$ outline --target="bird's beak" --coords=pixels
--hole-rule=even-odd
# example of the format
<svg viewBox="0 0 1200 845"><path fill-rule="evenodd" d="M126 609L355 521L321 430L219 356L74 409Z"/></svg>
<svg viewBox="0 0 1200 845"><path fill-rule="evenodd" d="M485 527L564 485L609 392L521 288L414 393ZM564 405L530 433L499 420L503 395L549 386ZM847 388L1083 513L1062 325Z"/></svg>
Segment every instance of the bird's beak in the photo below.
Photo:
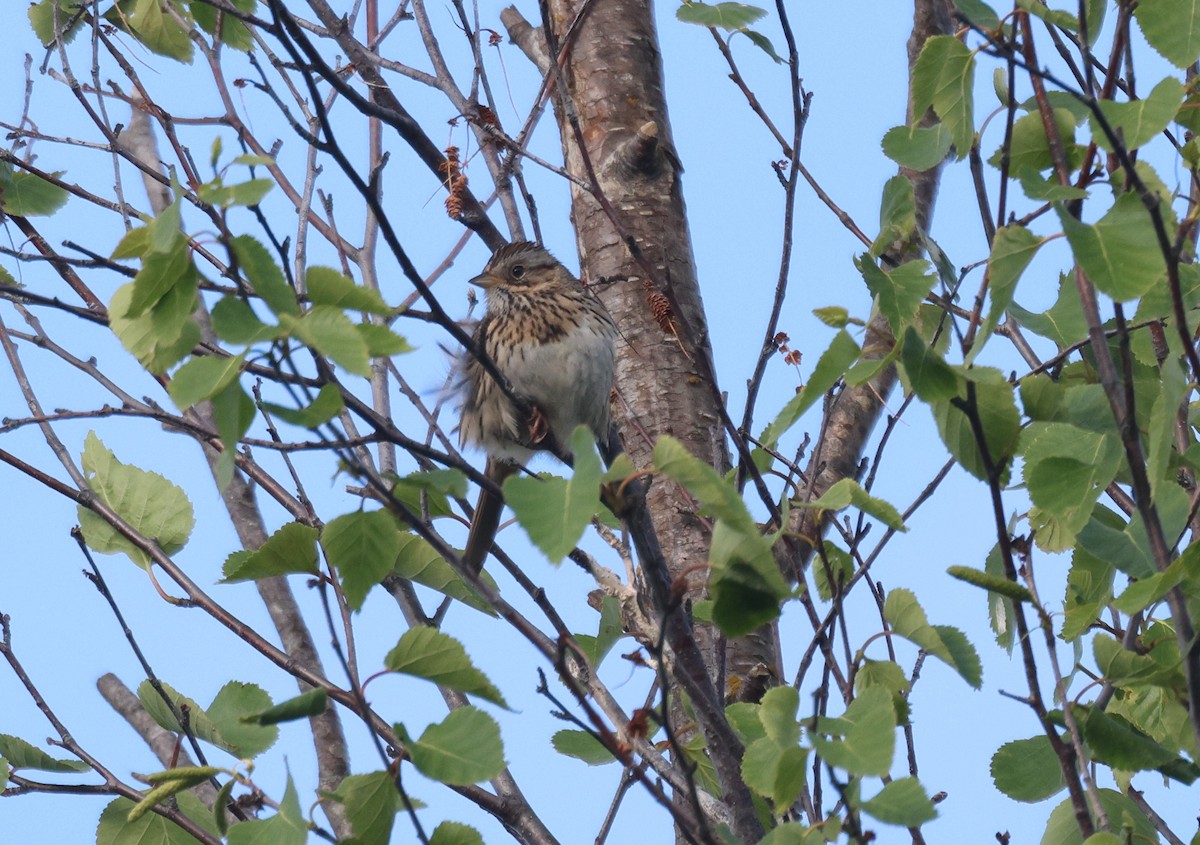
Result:
<svg viewBox="0 0 1200 845"><path fill-rule="evenodd" d="M503 281L500 277L486 272L469 280L469 283L487 290L501 283Z"/></svg>

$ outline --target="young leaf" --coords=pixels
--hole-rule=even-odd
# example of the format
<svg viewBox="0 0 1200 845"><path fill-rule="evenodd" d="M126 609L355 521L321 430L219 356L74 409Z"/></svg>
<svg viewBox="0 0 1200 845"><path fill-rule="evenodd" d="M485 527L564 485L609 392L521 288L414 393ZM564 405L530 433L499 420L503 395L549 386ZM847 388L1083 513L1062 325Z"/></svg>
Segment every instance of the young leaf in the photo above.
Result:
<svg viewBox="0 0 1200 845"><path fill-rule="evenodd" d="M1023 226L1013 224L997 229L994 239L988 265L990 300L988 313L979 331L979 337L973 350L976 354L989 339L993 329L998 323L1012 301L1018 280L1044 241Z"/></svg>
<svg viewBox="0 0 1200 845"><path fill-rule="evenodd" d="M327 709L328 695L323 688L314 688L258 713L241 717L242 720L260 726L266 726L320 715Z"/></svg>
<svg viewBox="0 0 1200 845"><path fill-rule="evenodd" d="M197 24L206 32L225 45L241 52L250 52L254 45L253 37L246 25L234 15L228 14L218 15L219 9L215 6L202 1L194 2L189 5ZM231 0L231 6L247 14L255 13L258 0ZM245 163L239 161L240 157L233 163Z"/></svg>
<svg viewBox="0 0 1200 845"><path fill-rule="evenodd" d="M1094 224L1087 224L1075 219L1062 205L1055 205L1076 259L1097 289L1121 302L1139 297L1155 286L1161 284L1166 272L1164 260L1151 219L1141 200L1134 192L1121 194L1103 217Z"/></svg>
<svg viewBox="0 0 1200 845"><path fill-rule="evenodd" d="M876 301L880 311L887 319L894 334L900 335L904 329L914 321L921 303L932 288L936 278L931 272L931 265L923 259L913 260L887 270L882 269L866 254L857 263L869 289Z"/></svg>
<svg viewBox="0 0 1200 845"><path fill-rule="evenodd" d="M191 504L183 490L156 473L146 471L122 463L107 449L93 431L86 436L81 463L89 484L96 497L141 535L156 542L165 553L172 554L181 549L188 540L195 522ZM149 567L150 556L93 511L80 504L77 515L87 544L95 551L106 554L123 552L142 568Z"/></svg>
<svg viewBox="0 0 1200 845"><path fill-rule="evenodd" d="M951 133L959 160L966 157L974 144L973 107L973 94L974 57L969 48L961 41L951 35L941 35L927 39L914 66L912 74L912 114L921 115L931 107Z"/></svg>
<svg viewBox="0 0 1200 845"><path fill-rule="evenodd" d="M983 480L987 480L988 471L972 420L966 409L971 409L976 416L983 435L992 469L1000 471L1002 484L1007 477L1009 464L1020 434L1020 417L1014 402L1012 387L998 370L983 367L965 368L955 367L963 378L961 391L955 399L933 403L932 408L939 433L951 454L968 472ZM968 381L976 383L973 391L968 390Z"/></svg>
<svg viewBox="0 0 1200 845"><path fill-rule="evenodd" d="M901 166L920 172L926 171L940 164L946 157L953 143L952 135L944 123L937 123L932 126L908 125L896 126L886 132L881 143L884 154Z"/></svg>
<svg viewBox="0 0 1200 845"><path fill-rule="evenodd" d="M452 821L442 821L434 830L430 838L430 845L484 845L484 840L478 831L467 825Z"/></svg>
<svg viewBox="0 0 1200 845"><path fill-rule="evenodd" d="M348 372L365 377L370 377L369 349L363 337L343 311L333 306L317 305L299 319L285 313L279 315L281 325L302 342L331 359Z"/></svg>
<svg viewBox="0 0 1200 845"><path fill-rule="evenodd" d="M793 502L795 506L812 508L823 510L837 511L853 505L869 515L878 519L889 527L902 532L907 531L900 514L891 504L882 499L870 496L858 483L848 478L844 478L834 484L817 500L810 502Z"/></svg>
<svg viewBox="0 0 1200 845"><path fill-rule="evenodd" d="M676 18L682 22L732 31L742 30L764 17L767 13L764 9L737 2L722 2L714 4L703 3L698 0L686 0L676 11Z"/></svg>
<svg viewBox="0 0 1200 845"><path fill-rule="evenodd" d="M343 778L332 796L342 803L354 833L353 842L362 843L389 843L396 814L402 807L396 781L388 771L379 771L374 773L353 775Z"/></svg>
<svg viewBox="0 0 1200 845"><path fill-rule="evenodd" d="M915 200L911 180L901 175L897 175L888 180L884 188L880 213L880 233L872 244L870 252L872 256L879 256L898 242L903 242L909 239L916 230L917 225Z"/></svg>
<svg viewBox="0 0 1200 845"><path fill-rule="evenodd" d="M546 479L512 476L503 485L505 501L511 507L532 541L554 563L560 562L578 543L591 519L600 507L599 490L602 468L594 446L594 434L582 424L572 433L571 442L575 460L575 472L570 479L552 478Z"/></svg>
<svg viewBox="0 0 1200 845"><path fill-rule="evenodd" d="M808 382L797 395L790 400L766 428L760 438L765 447L773 447L784 433L816 402L843 377L849 367L860 355L861 349L848 332L842 330L837 333L830 345L822 354Z"/></svg>
<svg viewBox="0 0 1200 845"><path fill-rule="evenodd" d="M308 406L298 409L286 407L272 403L264 403L264 407L275 416L289 423L307 428L316 428L335 417L345 407L340 390L334 384L325 384L320 389L317 395Z"/></svg>
<svg viewBox="0 0 1200 845"><path fill-rule="evenodd" d="M7 164L0 168L0 210L9 215L25 217L36 216L50 216L60 209L66 202L69 195L65 189L35 174L21 171L15 171ZM62 175L61 171L50 174L56 178Z"/></svg>
<svg viewBox="0 0 1200 845"><path fill-rule="evenodd" d="M356 512L340 516L329 522L321 533L321 544L327 559L338 570L348 605L355 610L360 610L367 593L386 576L393 566L400 550L400 533L391 514L384 510Z"/></svg>
<svg viewBox="0 0 1200 845"><path fill-rule="evenodd" d="M261 688L254 684L230 681L221 688L205 711L217 731L216 737L204 737L209 741L239 758L253 758L270 748L278 737L278 729L273 725L259 725L253 716L272 708L271 697Z"/></svg>
<svg viewBox="0 0 1200 845"><path fill-rule="evenodd" d="M1054 795L1066 786L1058 759L1046 737L1042 735L1028 739L1011 741L1002 746L992 757L990 769L994 784L998 790L1014 800L1029 803L1039 802Z"/></svg>
<svg viewBox="0 0 1200 845"><path fill-rule="evenodd" d="M918 397L927 402L944 400L957 395L959 388L959 378L957 374L936 351L929 346L914 327L910 326L905 331L901 353L901 359L908 384Z"/></svg>
<svg viewBox="0 0 1200 845"><path fill-rule="evenodd" d="M385 303L377 290L356 284L344 274L327 267L315 266L308 268L306 275L306 285L309 301L315 305L330 305L342 309L348 309L381 316L387 316L394 310Z"/></svg>
<svg viewBox="0 0 1200 845"><path fill-rule="evenodd" d="M300 313L294 290L288 285L279 267L263 245L250 236L237 236L230 244L243 274L254 290L277 316L285 314L296 316Z"/></svg>
<svg viewBox="0 0 1200 845"><path fill-rule="evenodd" d="M1123 103L1110 100L1100 100L1099 107L1111 129L1116 133L1125 150L1136 150L1164 131L1174 120L1184 96L1184 87L1178 80L1169 76L1159 82L1144 99ZM1105 132L1096 117L1091 115L1091 132L1098 146L1109 152L1113 151L1113 142Z"/></svg>
<svg viewBox="0 0 1200 845"><path fill-rule="evenodd" d="M265 820L250 820L231 826L227 841L229 845L262 845L267 842L273 845L305 845L308 839L308 826L299 803L299 799L290 775L283 798L275 815Z"/></svg>
<svg viewBox="0 0 1200 845"><path fill-rule="evenodd" d="M393 571L396 575L440 592L490 616L496 615L489 605L475 593L438 553L422 538L407 532L402 532L400 546ZM498 588L486 570L480 573L480 578L489 584L494 591Z"/></svg>
<svg viewBox="0 0 1200 845"><path fill-rule="evenodd" d="M83 772L91 769L87 764L79 760L59 759L51 757L40 749L17 737L0 733L0 757L15 769L32 769L51 772ZM4 773L6 778L8 773L5 768Z"/></svg>
<svg viewBox="0 0 1200 845"><path fill-rule="evenodd" d="M419 677L470 695L475 695L501 707L508 708L503 696L484 674L474 666L462 645L456 639L431 627L418 626L409 629L384 659L384 664L389 670Z"/></svg>
<svg viewBox="0 0 1200 845"><path fill-rule="evenodd" d="M861 806L864 811L879 820L889 824L911 827L917 827L936 818L938 814L920 782L916 777L903 777L886 784L876 796L863 802Z"/></svg>
<svg viewBox="0 0 1200 845"><path fill-rule="evenodd" d="M316 529L293 521L282 526L257 550L247 550L230 555L223 567L223 582L228 583L294 573L315 573L317 565L316 541L318 533Z"/></svg>
<svg viewBox="0 0 1200 845"><path fill-rule="evenodd" d="M589 766L602 765L616 761L611 752L590 733L580 730L559 730L552 736L551 741L554 748L558 753L581 760Z"/></svg>
<svg viewBox="0 0 1200 845"><path fill-rule="evenodd" d="M1146 0L1135 7L1134 16L1146 39L1155 50L1177 67L1185 68L1200 58L1200 4L1183 0Z"/></svg>
<svg viewBox="0 0 1200 845"><path fill-rule="evenodd" d="M952 566L947 569L947 573L955 578L1003 596L1014 601L1023 602L1032 602L1032 596L1027 588L1022 585L1002 577L998 577L973 568L962 566Z"/></svg>
<svg viewBox="0 0 1200 845"><path fill-rule="evenodd" d="M186 63L192 62L193 48L189 36L191 14L176 0L166 0L166 4L159 0L122 0L105 15L109 22L121 29L129 31L152 52ZM169 3L171 10L164 8Z"/></svg>
<svg viewBox="0 0 1200 845"><path fill-rule="evenodd" d="M865 690L853 700L843 716L836 718L823 717L818 720L817 731L812 737L815 748L825 761L854 775L867 776L884 776L890 771L895 745L895 713L889 691L879 687L873 687Z"/></svg>
<svg viewBox="0 0 1200 845"><path fill-rule="evenodd" d="M221 391L237 378L245 361L244 355L230 357L212 356L196 357L184 364L172 377L168 385L168 393L179 408L185 410L204 400L209 399Z"/></svg>
<svg viewBox="0 0 1200 845"><path fill-rule="evenodd" d="M888 594L884 607L884 616L895 634L909 640L952 667L973 687L978 689L982 682L982 669L977 653L961 632L947 626L931 626L912 591L904 589L893 589Z"/></svg>
<svg viewBox="0 0 1200 845"><path fill-rule="evenodd" d="M431 779L453 786L466 786L494 778L504 767L503 747L498 725L489 715L471 705L452 710L441 723L429 725L418 740L411 739L401 724L395 727L418 770Z"/></svg>
<svg viewBox="0 0 1200 845"><path fill-rule="evenodd" d="M156 845L194 845L196 838L168 819L153 812L131 821L129 817L131 811L135 806L134 802L126 798L117 798L109 803L102 812L96 830L95 845L123 845L127 843L152 843Z"/></svg>

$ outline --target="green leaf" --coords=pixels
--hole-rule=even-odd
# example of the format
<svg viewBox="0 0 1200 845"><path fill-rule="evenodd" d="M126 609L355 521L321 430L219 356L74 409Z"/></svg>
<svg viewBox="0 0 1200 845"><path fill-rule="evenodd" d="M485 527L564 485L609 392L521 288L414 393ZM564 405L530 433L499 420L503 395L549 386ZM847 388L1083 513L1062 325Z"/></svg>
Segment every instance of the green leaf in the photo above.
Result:
<svg viewBox="0 0 1200 845"><path fill-rule="evenodd" d="M125 348L134 355L153 374L162 374L194 349L200 343L200 329L191 318L198 305L198 279L194 272L186 275L175 284L152 309L135 318L126 317L134 290L134 283L129 283L117 289L109 304L110 326Z"/></svg>
<svg viewBox="0 0 1200 845"><path fill-rule="evenodd" d="M885 155L899 165L920 172L927 171L944 161L953 143L951 132L943 123L937 123L931 126L909 125L896 126L887 131L883 137L881 145Z"/></svg>
<svg viewBox="0 0 1200 845"><path fill-rule="evenodd" d="M840 306L829 306L813 309L812 313L823 323L833 328L841 329L851 323L851 318L847 309Z"/></svg>
<svg viewBox="0 0 1200 845"><path fill-rule="evenodd" d="M247 25L231 14L219 14L218 8L201 0L192 0L190 8L197 24L206 32L225 45L242 52L250 52L254 45L253 37ZM247 14L253 14L257 7L257 0L232 0L231 5L238 10ZM236 158L234 163L241 163Z"/></svg>
<svg viewBox="0 0 1200 845"><path fill-rule="evenodd" d="M274 339L280 332L279 328L262 322L248 303L234 296L224 296L212 308L212 323L215 331L220 339L229 343L248 345L261 341Z"/></svg>
<svg viewBox="0 0 1200 845"><path fill-rule="evenodd" d="M903 175L896 175L885 183L881 204L880 217L880 233L872 244L870 252L872 256L879 256L895 246L909 240L917 228L916 205L911 181Z"/></svg>
<svg viewBox="0 0 1200 845"><path fill-rule="evenodd" d="M1140 198L1134 192L1120 195L1107 213L1092 226L1078 221L1061 206L1055 206L1076 259L1097 289L1120 301L1137 298L1162 282L1166 271L1164 259L1158 244L1150 216Z"/></svg>
<svg viewBox="0 0 1200 845"><path fill-rule="evenodd" d="M731 42L733 37L739 34L746 36L752 43L764 52L777 64L788 64L788 61L778 54L769 38L762 34L754 30L748 29L741 29L734 32L730 37Z"/></svg>
<svg viewBox="0 0 1200 845"><path fill-rule="evenodd" d="M237 381L233 381L211 399L213 414L224 448L217 460L218 487L224 491L232 479L237 454L236 445L249 429L257 413L257 406Z"/></svg>
<svg viewBox="0 0 1200 845"><path fill-rule="evenodd" d="M794 802L802 790L806 779L806 766L809 749L795 745L784 747L766 738L762 738L751 743L745 750L742 760L742 776L747 786L759 794L771 800L777 808L786 808Z"/></svg>
<svg viewBox="0 0 1200 845"><path fill-rule="evenodd" d="M315 574L317 570L317 555L316 544L318 533L315 528L295 522L282 525L259 549L236 552L228 557L223 568L224 582L229 583L295 573Z"/></svg>
<svg viewBox="0 0 1200 845"><path fill-rule="evenodd" d="M474 666L462 645L454 638L431 627L418 626L408 629L384 659L384 664L389 670L422 678L467 694L477 696L504 708L508 707L501 693L482 672Z"/></svg>
<svg viewBox="0 0 1200 845"><path fill-rule="evenodd" d="M1060 275L1058 298L1054 305L1049 309L1039 314L1027 311L1016 303L1011 303L1008 310L1021 326L1036 334L1054 341L1061 350L1085 338L1088 330L1074 279L1068 274Z"/></svg>
<svg viewBox="0 0 1200 845"><path fill-rule="evenodd" d="M1012 139L1007 151L1010 174L1019 174L1026 170L1044 171L1054 167L1054 160L1040 113L1034 111L1018 119L1013 126ZM1058 134L1061 138L1067 154L1067 165L1073 169L1082 161L1082 153L1075 143L1076 118L1070 109L1057 106L1052 110ZM1002 146L988 161L994 166L1000 167L1005 150Z"/></svg>
<svg viewBox="0 0 1200 845"><path fill-rule="evenodd" d="M1029 199L1054 202L1088 198L1089 193L1086 189L1060 183L1056 177L1047 179L1042 177L1040 173L1032 167L1026 166L1021 169L1017 176L1023 191Z"/></svg>
<svg viewBox="0 0 1200 845"><path fill-rule="evenodd" d="M887 319L894 334L898 335L915 320L919 306L931 289L936 279L928 262L922 259L913 260L884 271L868 256L863 256L857 263L869 289L876 301L880 311Z"/></svg>
<svg viewBox="0 0 1200 845"><path fill-rule="evenodd" d="M1017 0L1017 6L1028 11L1035 16L1054 26L1061 27L1074 32L1078 30L1079 26L1078 19L1073 15L1065 11L1048 8L1041 0Z"/></svg>
<svg viewBox="0 0 1200 845"><path fill-rule="evenodd" d="M231 681L223 686L205 711L217 730L217 736L206 739L239 758L253 758L267 750L273 745L278 737L278 729L273 725L259 725L254 716L273 707L271 698L263 689L254 684Z"/></svg>
<svg viewBox="0 0 1200 845"><path fill-rule="evenodd" d="M1123 103L1103 99L1099 103L1100 110L1126 150L1136 150L1164 131L1173 122L1184 97L1184 86L1176 79L1169 76L1160 81L1144 99ZM1115 148L1094 114L1091 118L1091 132L1098 146L1111 153Z"/></svg>
<svg viewBox="0 0 1200 845"><path fill-rule="evenodd" d="M300 808L298 797L292 781L289 775L284 796L275 815L265 820L253 820L242 822L231 827L227 838L228 845L300 845L305 845L308 839L308 826Z"/></svg>
<svg viewBox="0 0 1200 845"><path fill-rule="evenodd" d="M1066 784L1057 756L1045 734L1031 738L1011 741L1005 744L993 755L990 766L991 776L997 789L1013 800L1029 803L1036 803L1048 798L1065 788Z"/></svg>
<svg viewBox="0 0 1200 845"><path fill-rule="evenodd" d="M890 693L881 687L872 687L865 690L852 701L844 715L838 718L822 717L817 722L817 732L812 737L815 748L825 761L854 775L867 776L884 776L890 771L895 745L895 714Z"/></svg>
<svg viewBox="0 0 1200 845"><path fill-rule="evenodd" d="M1116 475L1123 459L1123 449L1113 436L1086 431L1068 423L1050 422L1034 422L1022 433L1023 473L1031 499L1041 513L1042 520L1052 517L1053 539L1039 529L1039 545L1049 551L1062 551L1074 546L1076 536L1087 524L1099 496Z"/></svg>
<svg viewBox="0 0 1200 845"><path fill-rule="evenodd" d="M230 357L208 356L194 358L183 365L172 377L168 385L168 392L180 410L185 410L217 394L237 378L245 361L244 355Z"/></svg>
<svg viewBox="0 0 1200 845"><path fill-rule="evenodd" d="M257 713L242 717L243 720L259 726L266 726L320 715L326 711L329 697L323 688L315 688Z"/></svg>
<svg viewBox="0 0 1200 845"><path fill-rule="evenodd" d="M463 498L467 495L467 480L465 474L455 468L412 473L405 477L394 479L391 494L393 499L401 503L415 513L420 514L428 513L430 518L451 517L454 513L449 504L448 497Z"/></svg>
<svg viewBox="0 0 1200 845"><path fill-rule="evenodd" d="M1002 318L1012 301L1018 280L1044 240L1020 225L1012 224L996 230L988 265L990 299L988 313L980 329L974 352L981 348L991 336L992 331Z"/></svg>
<svg viewBox="0 0 1200 845"><path fill-rule="evenodd" d="M985 481L988 470L970 418L961 406L969 402L968 380L975 383L974 406L993 468L1001 471L1002 480L1007 477L1009 462L1017 443L1020 432L1020 417L1014 401L1012 387L1000 371L990 368L956 368L964 379L957 399L935 402L932 407L939 433L951 454L968 472Z"/></svg>
<svg viewBox="0 0 1200 845"><path fill-rule="evenodd" d="M995 576L980 570L963 566L952 566L947 569L947 573L955 578L1019 602L1032 602L1033 598L1028 589L1022 585L1004 578Z"/></svg>
<svg viewBox="0 0 1200 845"><path fill-rule="evenodd" d="M326 305L317 305L299 319L285 313L280 315L280 324L291 334L323 355L331 359L348 372L368 378L371 373L368 346L352 321L338 308Z"/></svg>
<svg viewBox="0 0 1200 845"><path fill-rule="evenodd" d="M1193 0L1142 0L1134 10L1134 16L1146 39L1156 51L1178 68L1185 68L1200 58L1200 4Z"/></svg>
<svg viewBox="0 0 1200 845"><path fill-rule="evenodd" d="M701 504L703 514L714 516L740 529L757 530L756 525L746 506L731 483L722 478L711 466L692 455L682 443L669 435L663 435L655 442L654 465L657 470L680 484Z"/></svg>
<svg viewBox="0 0 1200 845"><path fill-rule="evenodd" d="M483 838L478 831L467 825L452 821L442 821L434 830L430 840L430 845L484 845Z"/></svg>
<svg viewBox="0 0 1200 845"><path fill-rule="evenodd" d="M842 330L837 333L830 345L822 354L808 382L797 395L789 401L759 437L764 446L770 448L777 444L780 437L816 402L842 378L848 368L860 355L861 349L848 332Z"/></svg>
<svg viewBox="0 0 1200 845"><path fill-rule="evenodd" d="M157 473L149 472L122 463L107 449L93 431L86 436L81 463L90 488L99 500L124 520L134 531L157 544L168 555L178 552L187 542L195 522L191 504L183 490ZM149 566L150 556L93 511L79 504L77 512L85 540L90 548L103 554L124 553L144 569Z"/></svg>
<svg viewBox="0 0 1200 845"><path fill-rule="evenodd" d="M980 688L982 681L982 669L977 653L961 632L947 626L931 626L913 593L905 589L893 589L888 594L884 607L884 617L891 626L894 634L903 637L954 668L973 688Z"/></svg>
<svg viewBox="0 0 1200 845"><path fill-rule="evenodd" d="M200 200L218 208L227 208L239 206L252 207L259 205L262 200L275 185L274 180L265 178L254 179L241 183L225 185L219 178L200 186L198 193Z"/></svg>
<svg viewBox="0 0 1200 845"><path fill-rule="evenodd" d="M381 316L388 316L394 310L384 302L378 290L355 284L348 276L331 268L320 266L308 267L306 274L306 287L309 301L315 305L329 305Z"/></svg>
<svg viewBox="0 0 1200 845"><path fill-rule="evenodd" d="M453 710L441 723L429 725L418 740L413 741L399 724L397 729L417 769L428 778L450 785L466 786L494 778L504 767L503 748L498 725L489 715L470 705Z"/></svg>
<svg viewBox="0 0 1200 845"><path fill-rule="evenodd" d="M495 611L458 576L449 565L424 539L407 532L401 532L400 548L393 571L396 575L440 592L490 616L495 616ZM490 585L494 591L497 587L485 569L479 577Z"/></svg>
<svg viewBox="0 0 1200 845"><path fill-rule="evenodd" d="M50 216L60 209L67 201L69 194L65 189L35 174L12 169L8 164L0 166L0 211L13 216ZM63 174L59 171L52 174L56 179Z"/></svg>
<svg viewBox="0 0 1200 845"><path fill-rule="evenodd" d="M17 737L0 733L0 758L4 758L13 769L30 769L53 772L89 772L90 768L84 761L53 758L40 749ZM9 771L5 767L4 774L6 779Z"/></svg>
<svg viewBox="0 0 1200 845"><path fill-rule="evenodd" d="M1146 609L1155 602L1160 600L1171 590L1183 582L1200 583L1200 545L1194 543L1186 548L1183 553L1164 570L1148 577L1132 582L1113 603L1113 607L1120 612L1132 615Z"/></svg>
<svg viewBox="0 0 1200 845"><path fill-rule="evenodd" d="M342 780L333 795L343 806L354 833L352 842L364 845L368 843L387 843L390 839L396 813L403 807L394 777L385 770L366 774L349 775Z"/></svg>
<svg viewBox="0 0 1200 845"><path fill-rule="evenodd" d="M600 619L596 636L576 634L576 639L585 652L592 669L598 667L612 648L625 634L621 618L620 603L614 596L606 595L600 600Z"/></svg>
<svg viewBox="0 0 1200 845"><path fill-rule="evenodd" d="M617 761L611 753L593 734L580 730L559 730L552 736L551 741L554 748L560 754L578 759L590 766L601 765Z"/></svg>
<svg viewBox="0 0 1200 845"><path fill-rule="evenodd" d="M894 661L880 661L865 659L855 677L854 689L859 693L870 687L881 687L891 694L898 724L907 724L909 720L908 696L911 689L911 685L902 668Z"/></svg>
<svg viewBox="0 0 1200 845"><path fill-rule="evenodd" d="M958 159L965 158L974 144L973 107L972 91L974 72L974 56L963 42L950 35L940 35L926 39L912 71L912 114L921 115L931 107L951 133Z"/></svg>
<svg viewBox="0 0 1200 845"><path fill-rule="evenodd" d="M1081 546L1076 546L1072 555L1071 567L1068 573L1064 605L1064 615L1060 637L1067 642L1072 641L1087 632L1113 597L1113 585L1116 569L1109 561L1100 559Z"/></svg>
<svg viewBox="0 0 1200 845"><path fill-rule="evenodd" d="M861 806L864 811L879 820L889 824L911 827L917 827L936 818L938 814L920 782L916 777L903 777L886 784L875 797L862 802Z"/></svg>
<svg viewBox="0 0 1200 845"><path fill-rule="evenodd" d="M848 582L855 572L856 566L848 552L838 547L831 541L826 541L819 547L817 560L813 567L813 575L820 598L824 601L830 601L838 590Z"/></svg>
<svg viewBox="0 0 1200 845"><path fill-rule="evenodd" d="M1140 731L1119 715L1110 715L1095 707L1080 708L1075 710L1085 710L1080 725L1084 739L1096 760L1114 768L1129 771L1136 771L1156 769L1174 760L1177 755Z"/></svg>
<svg viewBox="0 0 1200 845"><path fill-rule="evenodd" d="M575 463L575 471L571 479L512 476L503 485L504 498L535 545L554 563L560 562L578 543L591 519L600 508L599 491L602 470L594 445L594 434L582 424L570 436Z"/></svg>
<svg viewBox="0 0 1200 845"><path fill-rule="evenodd" d="M241 271L253 289L278 317L284 314L298 316L300 312L295 293L285 280L281 270L265 247L250 236L240 236L233 239L230 245L237 259Z"/></svg>
<svg viewBox="0 0 1200 845"><path fill-rule="evenodd" d="M192 62L193 49L189 36L191 14L176 0L122 0L106 16L114 25L130 31L152 52L186 63ZM171 8L170 13L163 7L169 4ZM183 26L178 22L177 17L183 20Z"/></svg>
<svg viewBox="0 0 1200 845"><path fill-rule="evenodd" d="M348 605L355 610L360 610L367 593L390 572L400 551L400 535L394 517L385 510L367 512L356 512L340 516L327 523L321 534L321 544L327 559L339 573Z"/></svg>
<svg viewBox="0 0 1200 845"><path fill-rule="evenodd" d="M163 816L151 812L132 821L128 818L136 804L127 798L118 798L107 804L100 817L96 831L96 845L139 845L143 843L157 845L194 845L197 839Z"/></svg>
<svg viewBox="0 0 1200 845"><path fill-rule="evenodd" d="M676 18L682 22L732 31L740 31L764 17L767 13L764 9L737 2L722 2L714 4L703 3L698 0L684 0L683 4L676 10Z"/></svg>
<svg viewBox="0 0 1200 845"><path fill-rule="evenodd" d="M1000 18L991 7L979 0L955 0L954 4L960 16L964 17L979 27L988 30L997 30L1000 25Z"/></svg>
<svg viewBox="0 0 1200 845"><path fill-rule="evenodd" d="M838 511L850 506L856 507L868 515L878 519L889 527L902 532L908 531L901 516L894 506L882 499L870 496L854 479L844 478L834 484L817 500L809 502L794 502L794 506L833 511Z"/></svg>
<svg viewBox="0 0 1200 845"><path fill-rule="evenodd" d="M1101 806L1110 820L1119 820L1122 831L1121 842L1155 843L1160 841L1153 825L1131 799L1113 789L1101 788L1097 790ZM1083 845L1083 838L1080 833L1072 799L1068 796L1050 814L1042 840L1047 845Z"/></svg>
<svg viewBox="0 0 1200 845"><path fill-rule="evenodd" d="M355 328L367 346L370 357L388 357L410 352L414 349L405 338L401 336L384 324L372 323L356 323Z"/></svg>
<svg viewBox="0 0 1200 845"><path fill-rule="evenodd" d="M958 395L959 379L957 373L945 363L944 359L924 341L917 330L910 325L905 331L901 354L901 359L908 384L918 397L927 402L942 400Z"/></svg>
<svg viewBox="0 0 1200 845"><path fill-rule="evenodd" d="M277 417L289 423L307 428L314 429L337 416L345 408L341 392L337 386L332 384L325 384L320 389L317 395L309 405L301 409L290 408L272 403L264 403L264 407Z"/></svg>
<svg viewBox="0 0 1200 845"><path fill-rule="evenodd" d="M176 287L194 285L197 274L186 241L180 236L169 249L159 250L153 248L143 256L142 268L134 278L131 297L127 307L121 316L134 319L153 308Z"/></svg>
<svg viewBox="0 0 1200 845"><path fill-rule="evenodd" d="M83 20L83 16L73 19L83 5L82 0L40 0L29 7L28 16L34 32L44 47L50 47L56 36L56 15L59 28L66 28L62 39L64 44L70 43L79 30Z"/></svg>

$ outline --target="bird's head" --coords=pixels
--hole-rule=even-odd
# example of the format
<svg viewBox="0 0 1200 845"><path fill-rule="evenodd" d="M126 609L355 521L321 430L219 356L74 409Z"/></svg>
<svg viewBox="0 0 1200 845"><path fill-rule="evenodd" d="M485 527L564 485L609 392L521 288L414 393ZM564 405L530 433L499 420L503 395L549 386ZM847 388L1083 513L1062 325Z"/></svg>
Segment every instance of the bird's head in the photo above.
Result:
<svg viewBox="0 0 1200 845"><path fill-rule="evenodd" d="M574 281L568 270L544 248L531 242L516 242L504 246L495 252L481 274L471 279L470 283L483 288L490 293L494 291L506 293L534 293L555 288Z"/></svg>

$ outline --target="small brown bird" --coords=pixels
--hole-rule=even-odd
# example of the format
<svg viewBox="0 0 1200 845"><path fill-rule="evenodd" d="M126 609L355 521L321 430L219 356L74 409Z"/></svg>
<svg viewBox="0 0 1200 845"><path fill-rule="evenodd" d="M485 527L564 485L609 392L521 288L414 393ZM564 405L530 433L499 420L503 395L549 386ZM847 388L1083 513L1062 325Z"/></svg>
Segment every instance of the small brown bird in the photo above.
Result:
<svg viewBox="0 0 1200 845"><path fill-rule="evenodd" d="M470 281L486 290L487 309L474 334L476 346L495 362L497 369L507 378L519 403L512 399L475 356L464 356L461 363L463 400L459 442L482 448L488 455L487 476L500 484L538 451L550 450L561 457L570 458L570 435L579 424L587 425L596 437L606 461L612 460L609 445L610 396L614 374L616 326L602 304L541 245L520 241L497 249L482 273ZM462 561L478 572L491 547L504 503L485 490L481 492Z"/></svg>

